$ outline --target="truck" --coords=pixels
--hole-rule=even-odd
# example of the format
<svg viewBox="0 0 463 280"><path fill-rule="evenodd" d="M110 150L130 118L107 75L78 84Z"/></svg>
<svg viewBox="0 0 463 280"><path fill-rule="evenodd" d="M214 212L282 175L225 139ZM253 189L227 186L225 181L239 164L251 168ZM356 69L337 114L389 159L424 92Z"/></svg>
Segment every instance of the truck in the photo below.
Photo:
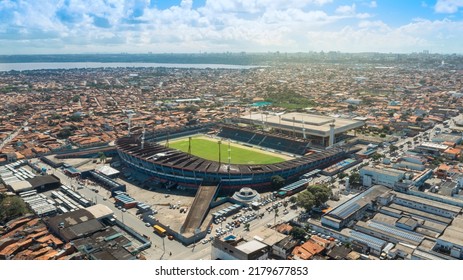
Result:
<svg viewBox="0 0 463 280"><path fill-rule="evenodd" d="M161 236L162 237L164 237L165 236L167 231L162 227L158 225L154 225L153 228L155 233Z"/></svg>

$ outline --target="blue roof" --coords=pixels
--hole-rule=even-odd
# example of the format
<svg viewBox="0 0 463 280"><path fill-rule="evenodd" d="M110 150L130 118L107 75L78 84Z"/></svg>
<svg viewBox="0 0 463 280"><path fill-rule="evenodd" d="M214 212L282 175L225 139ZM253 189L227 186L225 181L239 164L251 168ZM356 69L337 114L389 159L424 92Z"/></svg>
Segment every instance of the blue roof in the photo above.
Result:
<svg viewBox="0 0 463 280"><path fill-rule="evenodd" d="M350 230L350 234L353 239L366 244L371 248L375 249L376 250L381 251L384 246L385 246L387 242L383 240L354 230Z"/></svg>
<svg viewBox="0 0 463 280"><path fill-rule="evenodd" d="M370 221L367 223L369 227L379 230L383 232L395 235L400 237L403 239L415 242L415 243L419 243L423 240L423 235L416 233L400 229L396 227L382 224L376 222Z"/></svg>
<svg viewBox="0 0 463 280"><path fill-rule="evenodd" d="M342 219L349 217L351 215L361 208L361 207L358 203L355 203L351 204L345 206L347 207L343 207L342 209L340 209L334 213L330 213L337 216Z"/></svg>
<svg viewBox="0 0 463 280"><path fill-rule="evenodd" d="M344 219L348 217L354 213L358 210L362 208L364 203L360 204L359 202L361 202L364 197L368 196L371 192L375 191L375 187L372 187L361 193L357 195L351 199L345 202L329 212L327 215L336 217L337 218ZM365 202L365 206L367 203L369 202Z"/></svg>
<svg viewBox="0 0 463 280"><path fill-rule="evenodd" d="M302 179L300 180L295 182L284 187L279 190L282 191L291 191L295 189L299 188L305 184L307 183L307 179Z"/></svg>

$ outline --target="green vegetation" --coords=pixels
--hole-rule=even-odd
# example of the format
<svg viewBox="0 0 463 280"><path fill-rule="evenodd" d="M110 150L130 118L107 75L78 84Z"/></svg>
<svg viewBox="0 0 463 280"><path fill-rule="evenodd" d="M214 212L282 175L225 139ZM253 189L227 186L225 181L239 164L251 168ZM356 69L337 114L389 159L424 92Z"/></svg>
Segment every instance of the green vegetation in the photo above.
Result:
<svg viewBox="0 0 463 280"><path fill-rule="evenodd" d="M99 152L98 155L98 156L100 163L106 163L106 156L103 152Z"/></svg>
<svg viewBox="0 0 463 280"><path fill-rule="evenodd" d="M332 194L331 190L325 185L314 185L307 187L308 188L297 195L297 202L298 206L303 207L307 211L311 211L314 206L318 207L324 204L329 198Z"/></svg>
<svg viewBox="0 0 463 280"><path fill-rule="evenodd" d="M262 153L257 150L246 149L234 146L231 146L231 164L271 164L285 161L282 158L275 156ZM219 161L219 146L218 141L198 138L192 138L191 142L191 153L199 157L215 161ZM182 140L171 142L168 146L185 152L188 152L189 143L188 139L182 139ZM221 142L220 148L221 158L221 162L228 163L228 142Z"/></svg>
<svg viewBox="0 0 463 280"><path fill-rule="evenodd" d="M285 182L285 179L282 177L278 175L275 175L271 177L272 187L276 188L280 188L284 186Z"/></svg>
<svg viewBox="0 0 463 280"><path fill-rule="evenodd" d="M290 234L296 239L304 239L306 234L306 231L302 228L295 226L292 230Z"/></svg>
<svg viewBox="0 0 463 280"><path fill-rule="evenodd" d="M279 209L277 208L275 208L274 213L274 225L276 225L276 218L279 217Z"/></svg>
<svg viewBox="0 0 463 280"><path fill-rule="evenodd" d="M194 114L199 111L199 107L198 107L194 105L188 105L190 106L186 106L183 110L185 111L183 112L190 113Z"/></svg>
<svg viewBox="0 0 463 280"><path fill-rule="evenodd" d="M273 106L280 107L288 109L302 109L307 107L316 106L316 103L290 89L277 90L271 87L267 88L267 95L265 99L266 102L271 102Z"/></svg>
<svg viewBox="0 0 463 280"><path fill-rule="evenodd" d="M298 194L296 198L297 200L297 205L303 208L308 212L309 211L313 208L315 203L315 199L314 195L306 190L304 190Z"/></svg>
<svg viewBox="0 0 463 280"><path fill-rule="evenodd" d="M315 206L319 207L320 206L326 202L327 202L331 195L332 195L332 191L331 190L328 186L324 185L312 185L307 188L307 191L313 194L315 198Z"/></svg>
<svg viewBox="0 0 463 280"><path fill-rule="evenodd" d="M65 129L59 130L61 131L56 134L57 138L61 139L65 139L69 138L73 134L71 130L67 128L63 128Z"/></svg>
<svg viewBox="0 0 463 280"><path fill-rule="evenodd" d="M349 177L349 182L351 185L356 184L360 184L360 176L359 172L353 172Z"/></svg>
<svg viewBox="0 0 463 280"><path fill-rule="evenodd" d="M27 207L23 200L17 196L3 197L0 196L0 223L3 223L15 218L19 217L29 212Z"/></svg>
<svg viewBox="0 0 463 280"><path fill-rule="evenodd" d="M78 114L74 114L70 116L69 119L70 121L75 122L80 122L82 121L82 117Z"/></svg>
<svg viewBox="0 0 463 280"><path fill-rule="evenodd" d="M378 153L374 153L371 157L373 160L377 161L384 157L384 156Z"/></svg>
<svg viewBox="0 0 463 280"><path fill-rule="evenodd" d="M73 95L72 102L76 103L80 100L80 96L79 95L75 95L74 97Z"/></svg>
<svg viewBox="0 0 463 280"><path fill-rule="evenodd" d="M394 152L400 149L396 146L392 145L390 145L389 148L390 152Z"/></svg>

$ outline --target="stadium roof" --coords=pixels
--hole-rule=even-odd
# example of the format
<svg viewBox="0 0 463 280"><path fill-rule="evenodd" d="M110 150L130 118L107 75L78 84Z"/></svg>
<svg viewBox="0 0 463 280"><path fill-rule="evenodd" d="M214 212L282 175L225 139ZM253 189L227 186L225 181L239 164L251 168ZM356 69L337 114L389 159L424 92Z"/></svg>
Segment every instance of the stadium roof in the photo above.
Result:
<svg viewBox="0 0 463 280"><path fill-rule="evenodd" d="M336 148L278 163L272 164L249 165L243 164L235 164L221 163L205 159L176 150L154 143L145 143L143 150L140 141L133 138L124 137L117 140L117 145L119 149L133 156L165 166L170 167L174 167L192 171L201 172L240 174L252 174L270 172L277 172L281 170L294 168L300 165L319 161L338 154L343 150Z"/></svg>
<svg viewBox="0 0 463 280"><path fill-rule="evenodd" d="M241 119L249 121L251 120L260 124L264 123L266 125L284 130L293 131L293 129L300 133L301 133L305 130L305 134L322 137L328 137L330 130L330 124L335 123L335 134L342 133L357 128L361 127L365 124L363 121L340 118L335 118L327 116L299 113L294 112L281 115L281 116L260 113L250 114L242 114Z"/></svg>

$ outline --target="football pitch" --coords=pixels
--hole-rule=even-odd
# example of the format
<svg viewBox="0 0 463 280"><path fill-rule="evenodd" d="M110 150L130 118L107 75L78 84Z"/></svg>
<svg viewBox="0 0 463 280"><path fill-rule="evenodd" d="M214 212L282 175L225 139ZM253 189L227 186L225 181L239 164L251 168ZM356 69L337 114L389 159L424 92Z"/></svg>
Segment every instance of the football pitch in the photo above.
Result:
<svg viewBox="0 0 463 280"><path fill-rule="evenodd" d="M230 145L230 159L231 164L271 164L285 161L286 159L277 155L272 154L252 148L244 147L240 147L236 144L232 143ZM206 159L215 161L219 161L219 147L218 140L214 139L205 139L201 137L194 137L191 141L191 153L196 156ZM169 147L180 150L184 152L188 152L189 140L187 139L180 139L178 140L174 140L169 143ZM229 147L228 141L221 141L220 149L221 155L221 163L228 163Z"/></svg>

